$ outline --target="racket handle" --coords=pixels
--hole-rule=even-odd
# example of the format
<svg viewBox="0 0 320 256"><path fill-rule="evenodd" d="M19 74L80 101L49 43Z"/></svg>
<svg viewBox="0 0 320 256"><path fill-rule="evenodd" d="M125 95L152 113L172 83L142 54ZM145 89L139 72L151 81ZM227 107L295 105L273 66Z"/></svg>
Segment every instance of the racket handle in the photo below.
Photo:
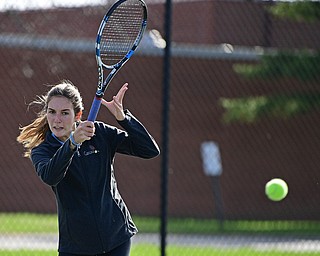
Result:
<svg viewBox="0 0 320 256"><path fill-rule="evenodd" d="M91 107L87 120L90 121L94 122L95 121L101 105L101 102L102 98L96 97L95 97L92 103Z"/></svg>

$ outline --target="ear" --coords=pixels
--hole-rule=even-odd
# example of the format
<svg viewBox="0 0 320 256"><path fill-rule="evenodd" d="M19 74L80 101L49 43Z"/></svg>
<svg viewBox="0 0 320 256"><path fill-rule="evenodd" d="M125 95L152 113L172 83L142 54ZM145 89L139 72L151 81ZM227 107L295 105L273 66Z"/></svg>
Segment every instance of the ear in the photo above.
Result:
<svg viewBox="0 0 320 256"><path fill-rule="evenodd" d="M80 120L82 116L82 110L80 110L76 115L75 117L76 121L80 121Z"/></svg>

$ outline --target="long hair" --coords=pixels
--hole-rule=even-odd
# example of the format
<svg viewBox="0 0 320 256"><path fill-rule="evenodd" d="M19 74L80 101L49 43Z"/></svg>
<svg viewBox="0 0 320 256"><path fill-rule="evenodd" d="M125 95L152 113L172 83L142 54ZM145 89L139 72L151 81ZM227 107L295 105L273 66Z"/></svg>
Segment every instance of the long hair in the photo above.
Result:
<svg viewBox="0 0 320 256"><path fill-rule="evenodd" d="M82 99L79 91L69 80L64 80L60 83L52 86L52 87L46 94L41 96L37 96L35 100L30 103L28 108L34 105L40 106L41 110L37 114L37 118L31 123L23 127L20 127L20 133L18 137L17 136L17 141L22 144L25 150L24 155L26 157L30 157L31 151L33 148L37 146L44 141L46 133L49 131L49 126L47 120L47 112L48 104L52 98L52 97L59 96L65 97L70 100L73 106L75 115L81 117L82 113L83 107Z"/></svg>

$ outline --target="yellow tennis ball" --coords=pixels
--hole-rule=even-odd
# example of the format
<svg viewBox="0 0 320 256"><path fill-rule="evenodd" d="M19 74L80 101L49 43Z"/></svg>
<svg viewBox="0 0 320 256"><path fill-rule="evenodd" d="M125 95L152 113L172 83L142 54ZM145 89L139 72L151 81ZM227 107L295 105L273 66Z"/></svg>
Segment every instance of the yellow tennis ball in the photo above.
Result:
<svg viewBox="0 0 320 256"><path fill-rule="evenodd" d="M280 201L286 197L288 193L288 187L285 181L279 178L275 178L266 183L265 188L265 192L268 198L273 201Z"/></svg>

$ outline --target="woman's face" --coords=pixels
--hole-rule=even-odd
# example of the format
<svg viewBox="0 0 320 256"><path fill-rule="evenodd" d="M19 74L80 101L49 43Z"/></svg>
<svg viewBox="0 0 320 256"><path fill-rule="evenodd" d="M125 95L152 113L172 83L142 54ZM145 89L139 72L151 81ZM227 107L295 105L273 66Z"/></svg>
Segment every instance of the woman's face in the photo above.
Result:
<svg viewBox="0 0 320 256"><path fill-rule="evenodd" d="M73 129L74 124L76 120L75 113L71 101L65 97L61 96L53 96L48 104L47 115L47 119L50 129L56 137L62 141L66 141L69 137Z"/></svg>

